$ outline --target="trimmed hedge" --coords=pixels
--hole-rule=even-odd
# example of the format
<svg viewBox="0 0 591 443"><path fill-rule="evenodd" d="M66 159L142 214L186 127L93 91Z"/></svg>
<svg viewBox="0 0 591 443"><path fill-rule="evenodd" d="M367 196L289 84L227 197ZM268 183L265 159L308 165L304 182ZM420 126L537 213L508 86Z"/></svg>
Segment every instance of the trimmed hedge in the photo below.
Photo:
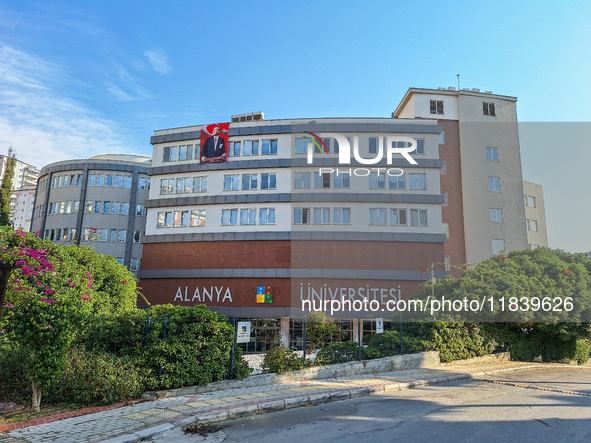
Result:
<svg viewBox="0 0 591 443"><path fill-rule="evenodd" d="M282 373L290 371L299 370L303 368L304 364L301 357L296 352L281 346L277 346L266 351L262 366L263 371Z"/></svg>
<svg viewBox="0 0 591 443"><path fill-rule="evenodd" d="M117 356L128 356L137 360L142 367L147 369L146 384L147 389L164 388L173 388L208 383L224 379L228 375L230 356L234 332L232 327L223 316L209 310L203 305L192 307L165 305L159 305L143 310L138 310L116 317L97 319L96 323L90 328L83 341L89 351L110 353ZM235 361L235 376L242 377L251 372L238 351ZM167 318L166 335L164 339L164 322Z"/></svg>

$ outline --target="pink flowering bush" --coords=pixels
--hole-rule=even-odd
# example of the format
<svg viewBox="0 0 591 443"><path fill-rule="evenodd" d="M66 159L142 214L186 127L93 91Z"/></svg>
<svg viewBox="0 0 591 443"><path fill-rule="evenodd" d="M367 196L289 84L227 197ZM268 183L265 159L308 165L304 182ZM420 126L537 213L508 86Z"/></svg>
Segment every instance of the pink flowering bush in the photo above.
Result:
<svg viewBox="0 0 591 443"><path fill-rule="evenodd" d="M62 376L66 363L66 355L71 344L85 329L94 316L121 313L135 308L136 302L136 285L132 274L124 267L118 264L115 258L101 255L89 248L72 245L67 246L54 244L50 241L40 239L33 234L0 227L0 263L15 266L10 276L5 300L1 300L0 335L0 346L20 348L27 350L31 357L27 369L27 376L32 383L34 408L38 410L42 391L54 384Z"/></svg>

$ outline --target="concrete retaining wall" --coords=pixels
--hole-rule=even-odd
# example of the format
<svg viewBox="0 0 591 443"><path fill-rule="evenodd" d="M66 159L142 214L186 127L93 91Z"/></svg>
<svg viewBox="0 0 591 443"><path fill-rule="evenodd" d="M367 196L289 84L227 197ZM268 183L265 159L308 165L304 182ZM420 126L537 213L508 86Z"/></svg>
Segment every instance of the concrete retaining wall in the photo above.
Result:
<svg viewBox="0 0 591 443"><path fill-rule="evenodd" d="M226 380L202 386L196 386L160 391L145 392L142 397L147 400L153 400L158 398L197 394L222 390L254 387L300 380L324 379L365 374L424 368L432 368L441 366L439 352L435 351L430 351L421 353L400 355L370 360L364 360L324 366L317 366L297 371L280 374L273 373L252 375L242 380Z"/></svg>

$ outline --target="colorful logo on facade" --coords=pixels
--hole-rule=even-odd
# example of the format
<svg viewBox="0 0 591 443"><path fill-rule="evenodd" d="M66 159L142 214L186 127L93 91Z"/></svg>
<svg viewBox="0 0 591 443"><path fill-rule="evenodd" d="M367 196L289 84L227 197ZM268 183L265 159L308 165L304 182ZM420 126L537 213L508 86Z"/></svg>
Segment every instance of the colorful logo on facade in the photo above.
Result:
<svg viewBox="0 0 591 443"><path fill-rule="evenodd" d="M303 137L313 142L317 147L321 153L329 154L328 149L322 138L315 134L310 132L306 132L314 137L314 139L305 136Z"/></svg>

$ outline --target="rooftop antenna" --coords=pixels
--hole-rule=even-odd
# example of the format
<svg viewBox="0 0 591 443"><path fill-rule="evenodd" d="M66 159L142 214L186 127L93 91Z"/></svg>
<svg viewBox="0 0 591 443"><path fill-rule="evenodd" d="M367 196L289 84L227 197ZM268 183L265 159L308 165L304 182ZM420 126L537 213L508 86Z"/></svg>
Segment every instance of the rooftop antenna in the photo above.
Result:
<svg viewBox="0 0 591 443"><path fill-rule="evenodd" d="M458 90L459 92L460 90L460 74L455 75L457 76Z"/></svg>

